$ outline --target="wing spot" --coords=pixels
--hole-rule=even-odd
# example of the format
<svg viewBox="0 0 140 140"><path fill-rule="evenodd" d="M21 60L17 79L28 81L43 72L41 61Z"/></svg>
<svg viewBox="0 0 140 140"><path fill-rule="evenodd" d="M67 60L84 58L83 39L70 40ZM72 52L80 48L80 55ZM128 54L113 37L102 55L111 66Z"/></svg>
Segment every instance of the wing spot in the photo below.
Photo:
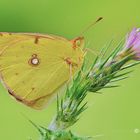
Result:
<svg viewBox="0 0 140 140"><path fill-rule="evenodd" d="M32 90L35 90L34 86L33 88L32 86Z"/></svg>
<svg viewBox="0 0 140 140"><path fill-rule="evenodd" d="M40 64L40 60L39 59L37 56L37 54L33 54L32 56L33 57L29 59L28 63L32 66L38 66Z"/></svg>
<svg viewBox="0 0 140 140"><path fill-rule="evenodd" d="M19 73L15 73L15 75L19 75Z"/></svg>
<svg viewBox="0 0 140 140"><path fill-rule="evenodd" d="M38 65L39 61L38 58L33 58L31 61L32 64L34 65Z"/></svg>
<svg viewBox="0 0 140 140"><path fill-rule="evenodd" d="M33 54L32 57L37 57L37 54Z"/></svg>
<svg viewBox="0 0 140 140"><path fill-rule="evenodd" d="M34 43L37 44L38 44L39 40L39 36L35 36L35 38Z"/></svg>

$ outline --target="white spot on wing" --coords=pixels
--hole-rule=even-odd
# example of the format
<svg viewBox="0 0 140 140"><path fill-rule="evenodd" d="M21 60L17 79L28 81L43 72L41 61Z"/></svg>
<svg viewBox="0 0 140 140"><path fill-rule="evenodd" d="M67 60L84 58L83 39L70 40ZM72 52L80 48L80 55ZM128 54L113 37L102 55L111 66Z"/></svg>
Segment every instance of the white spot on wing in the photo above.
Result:
<svg viewBox="0 0 140 140"><path fill-rule="evenodd" d="M33 58L31 61L32 64L37 65L39 62L40 61L36 58Z"/></svg>

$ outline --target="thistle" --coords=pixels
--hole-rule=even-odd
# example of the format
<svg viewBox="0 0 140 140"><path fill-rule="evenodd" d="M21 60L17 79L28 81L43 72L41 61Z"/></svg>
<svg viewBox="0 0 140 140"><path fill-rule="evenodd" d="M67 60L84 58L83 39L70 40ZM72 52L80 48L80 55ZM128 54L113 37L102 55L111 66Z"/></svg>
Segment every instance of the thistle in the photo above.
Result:
<svg viewBox="0 0 140 140"><path fill-rule="evenodd" d="M140 60L140 28L134 28L127 37L125 44L124 52L127 52L135 54L134 55L134 59L136 60Z"/></svg>
<svg viewBox="0 0 140 140"><path fill-rule="evenodd" d="M57 111L55 116L47 129L41 126L38 126L34 125L39 131L41 135L41 140L87 140L91 138L92 137L80 137L74 134L70 131L66 131L66 129L73 125L78 121L81 114L83 112L88 108L87 103L84 99L86 99L85 98L89 92L96 93L100 92L101 89L106 88L110 88L117 87L119 86L115 84L119 81L128 78L127 74L128 75L131 71L129 69L134 66L140 63L139 61L140 59L140 34L139 29L133 29L132 31L127 37L124 44L122 40L113 51L106 58L105 56L110 45L102 49L99 55L97 56L89 69L86 68L84 63L81 69L73 78L71 82L72 83L69 83L65 92L64 97L60 98L61 97L57 96ZM131 62L131 60L136 60L136 62Z"/></svg>

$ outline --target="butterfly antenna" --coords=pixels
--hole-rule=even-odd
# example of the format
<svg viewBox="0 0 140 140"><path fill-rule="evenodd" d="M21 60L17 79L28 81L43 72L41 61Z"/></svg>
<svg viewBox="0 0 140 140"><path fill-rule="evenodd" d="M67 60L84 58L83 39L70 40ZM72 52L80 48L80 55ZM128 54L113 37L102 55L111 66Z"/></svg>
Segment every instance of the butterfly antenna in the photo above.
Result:
<svg viewBox="0 0 140 140"><path fill-rule="evenodd" d="M92 23L83 30L80 34L80 36L84 36L82 35L86 32L95 25L97 24L95 23L97 23L103 19L103 17L99 17L96 21Z"/></svg>

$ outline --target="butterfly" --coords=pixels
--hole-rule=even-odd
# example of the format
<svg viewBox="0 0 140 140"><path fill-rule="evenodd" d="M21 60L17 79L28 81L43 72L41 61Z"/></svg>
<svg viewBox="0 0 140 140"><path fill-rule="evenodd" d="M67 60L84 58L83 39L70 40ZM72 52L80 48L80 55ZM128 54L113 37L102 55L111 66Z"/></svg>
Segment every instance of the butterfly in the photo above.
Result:
<svg viewBox="0 0 140 140"><path fill-rule="evenodd" d="M32 108L37 109L41 109L45 107L56 93L56 91L62 87L69 79L73 74L79 70L83 62L85 52L82 49L84 45L84 37L79 37L72 40L69 40L62 37L51 35L32 33L15 33L1 32L0 35L0 80L7 90L9 94L13 96L17 100L22 103Z"/></svg>
<svg viewBox="0 0 140 140"><path fill-rule="evenodd" d="M52 35L43 34L35 33L16 33L0 32L0 81L4 86L7 90L9 94L13 96L16 100L32 108L37 109L41 109L47 106L47 105L51 100L53 96L57 94L57 91L63 87L67 82L81 67L83 63L86 52L83 48L85 43L84 38L82 35L84 33L88 30L94 25L102 19L100 16L96 21L89 25L78 37L71 40L58 36Z"/></svg>

